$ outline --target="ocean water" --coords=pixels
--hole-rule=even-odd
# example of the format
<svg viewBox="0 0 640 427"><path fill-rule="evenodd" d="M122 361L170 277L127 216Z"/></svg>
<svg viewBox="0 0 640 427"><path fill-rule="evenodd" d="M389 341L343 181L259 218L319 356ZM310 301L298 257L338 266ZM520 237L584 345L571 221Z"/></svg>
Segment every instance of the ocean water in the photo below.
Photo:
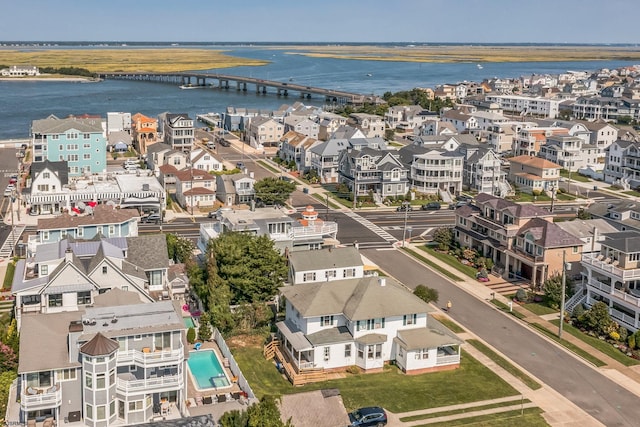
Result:
<svg viewBox="0 0 640 427"><path fill-rule="evenodd" d="M309 105L322 105L324 100L320 98L301 100L296 93L286 97L278 97L274 94L256 95L252 86L245 92L238 92L234 89L227 90L211 89L183 90L172 84L148 82L108 80L94 83L43 81L0 81L0 139L28 137L31 121L53 115L64 117L69 115L94 114L105 117L109 111L140 112L151 117L166 111L194 115L210 112L223 112L227 106L266 109L275 109L281 105L301 101ZM594 70L635 65L628 61L537 62L483 63L482 70L474 63L419 63L349 60L326 58L312 58L290 52L284 48L239 47L233 46L225 49L229 54L271 61L268 65L257 67L242 67L207 70L213 72L281 81L366 94L378 95L421 87L433 87L439 84L467 81L481 81L486 78L499 77L503 78L542 73L556 74L572 70Z"/></svg>

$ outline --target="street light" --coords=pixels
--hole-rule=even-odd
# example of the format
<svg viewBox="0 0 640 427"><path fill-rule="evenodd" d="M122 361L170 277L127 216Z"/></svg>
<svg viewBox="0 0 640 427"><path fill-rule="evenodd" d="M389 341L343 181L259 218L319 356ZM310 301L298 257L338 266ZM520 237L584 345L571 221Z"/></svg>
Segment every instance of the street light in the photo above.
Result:
<svg viewBox="0 0 640 427"><path fill-rule="evenodd" d="M551 199L550 212L553 213L554 206L555 194L555 186L552 185L551 188Z"/></svg>

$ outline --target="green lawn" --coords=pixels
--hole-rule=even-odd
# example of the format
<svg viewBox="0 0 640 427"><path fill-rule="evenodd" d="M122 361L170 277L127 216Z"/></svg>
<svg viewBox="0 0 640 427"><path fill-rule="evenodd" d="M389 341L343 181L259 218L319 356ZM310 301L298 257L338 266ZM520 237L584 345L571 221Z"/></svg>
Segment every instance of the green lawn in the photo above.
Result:
<svg viewBox="0 0 640 427"><path fill-rule="evenodd" d="M444 268L423 256L415 251L405 247L403 250L410 254L436 271L437 271L454 281L463 281L460 277L453 273L448 269ZM426 250L422 246L421 249Z"/></svg>
<svg viewBox="0 0 640 427"><path fill-rule="evenodd" d="M606 363L596 357L576 346L570 342L564 339L560 339L557 335L557 331L555 332L550 331L543 326L537 323L530 323L531 326L537 329L549 338L550 338L557 342L564 347L598 367L606 366Z"/></svg>
<svg viewBox="0 0 640 427"><path fill-rule="evenodd" d="M465 330L456 323L451 320L450 318L443 316L433 316L434 318L445 326L453 332L457 334L466 332Z"/></svg>
<svg viewBox="0 0 640 427"><path fill-rule="evenodd" d="M437 251L430 247L426 246L421 246L420 249L426 252L430 255L436 258L457 270L470 277L476 280L476 275L477 271L476 268L471 266L462 264L457 258L451 255Z"/></svg>
<svg viewBox="0 0 640 427"><path fill-rule="evenodd" d="M559 309L554 309L547 306L543 303L532 303L527 303L521 306L535 314L540 316L555 313L559 313Z"/></svg>
<svg viewBox="0 0 640 427"><path fill-rule="evenodd" d="M436 412L431 413L422 415L418 415L407 417L400 418L401 421L406 422L414 421L452 415L468 413L468 412L477 411L496 408L510 406L515 404L528 403L532 402L528 399L523 399L515 397L514 396L514 400L510 401L476 406L469 408Z"/></svg>
<svg viewBox="0 0 640 427"><path fill-rule="evenodd" d="M382 373L362 374L347 374L344 378L306 385L301 387L293 387L276 369L272 360L266 360L262 354L262 349L250 346L231 348L233 354L247 380L258 398L268 395L276 396L328 388L338 388L348 411L358 407L376 405L382 406L395 413L446 406L457 404L517 395L517 391L506 382L465 352L462 352L461 368L452 371L436 372L419 375L405 375L394 366L386 366Z"/></svg>
<svg viewBox="0 0 640 427"><path fill-rule="evenodd" d="M560 174L560 176L569 179L570 177L571 181L585 182L591 182L592 180L588 177L580 174L576 172L572 172L570 176L569 175L569 171L564 169L561 169Z"/></svg>
<svg viewBox="0 0 640 427"><path fill-rule="evenodd" d="M338 204L334 201L336 200L331 197L327 199L326 195L321 194L317 193L313 193L312 196L313 197L322 203L326 206L327 200L329 201L329 205L331 208L338 209L342 208L342 206Z"/></svg>
<svg viewBox="0 0 640 427"><path fill-rule="evenodd" d="M541 385L533 379L499 355L480 341L473 339L466 340L466 342L474 347L512 375L519 379L530 388L534 390L541 388Z"/></svg>
<svg viewBox="0 0 640 427"><path fill-rule="evenodd" d="M503 311L507 312L512 315L520 319L524 319L526 316L515 310L510 310L509 306L506 304L496 299L492 299L491 302L493 304L499 308Z"/></svg>
<svg viewBox="0 0 640 427"><path fill-rule="evenodd" d="M595 337L589 336L573 326L566 323L563 326L563 331L577 338L626 366L632 366L640 364L640 361L627 356L619 350L615 348L610 344ZM559 327L559 319L550 322Z"/></svg>
<svg viewBox="0 0 640 427"><path fill-rule="evenodd" d="M3 290L10 290L12 286L12 283L15 271L15 262L11 261L7 265L5 276L3 280Z"/></svg>
<svg viewBox="0 0 640 427"><path fill-rule="evenodd" d="M548 427L549 425L541 415L543 411L539 408L528 408L523 411L517 410L494 414L465 418L457 420L451 420L440 423L433 423L425 424L425 426L434 427L469 426L478 427L511 427L515 426L522 427Z"/></svg>
<svg viewBox="0 0 640 427"><path fill-rule="evenodd" d="M634 190L630 190L628 191L624 191L621 193L629 195L636 197L640 197L640 192Z"/></svg>

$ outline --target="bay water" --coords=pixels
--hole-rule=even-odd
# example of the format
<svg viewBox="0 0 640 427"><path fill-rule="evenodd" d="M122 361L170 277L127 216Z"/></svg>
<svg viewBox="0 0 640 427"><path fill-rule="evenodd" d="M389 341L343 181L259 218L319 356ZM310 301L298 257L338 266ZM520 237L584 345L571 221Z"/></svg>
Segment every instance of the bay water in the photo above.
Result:
<svg viewBox="0 0 640 427"><path fill-rule="evenodd" d="M288 97L278 97L273 93L257 95L253 86L244 93L235 90L205 89L183 90L174 84L135 81L109 80L92 83L65 81L11 81L1 80L0 85L0 139L27 138L32 120L45 118L52 114L62 118L71 115L92 114L106 117L106 112L140 112L152 118L163 112L188 113L193 119L198 114L223 111L229 106L270 110L299 101L309 105L323 105L323 98L300 99L296 92ZM365 94L378 95L421 87L434 87L439 84L482 80L495 77L504 78L535 74L556 74L568 71L593 71L604 68L612 69L635 64L628 61L534 62L483 63L481 68L475 63L430 63L396 62L307 57L282 48L247 47L231 46L225 49L229 55L266 60L270 63L264 66L215 69L204 71L280 81Z"/></svg>

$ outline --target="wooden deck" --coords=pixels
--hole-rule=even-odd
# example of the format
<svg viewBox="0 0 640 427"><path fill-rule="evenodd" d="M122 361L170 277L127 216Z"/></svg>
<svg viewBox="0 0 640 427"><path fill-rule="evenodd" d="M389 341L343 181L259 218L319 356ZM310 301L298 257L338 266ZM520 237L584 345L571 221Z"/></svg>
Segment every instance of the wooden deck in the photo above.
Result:
<svg viewBox="0 0 640 427"><path fill-rule="evenodd" d="M273 340L266 344L263 350L263 354L267 360L274 359L281 364L285 374L291 383L295 386L303 385L310 383L326 381L328 378L328 374L324 368L314 368L299 370L295 364L290 359L289 354L281 350L279 340Z"/></svg>

